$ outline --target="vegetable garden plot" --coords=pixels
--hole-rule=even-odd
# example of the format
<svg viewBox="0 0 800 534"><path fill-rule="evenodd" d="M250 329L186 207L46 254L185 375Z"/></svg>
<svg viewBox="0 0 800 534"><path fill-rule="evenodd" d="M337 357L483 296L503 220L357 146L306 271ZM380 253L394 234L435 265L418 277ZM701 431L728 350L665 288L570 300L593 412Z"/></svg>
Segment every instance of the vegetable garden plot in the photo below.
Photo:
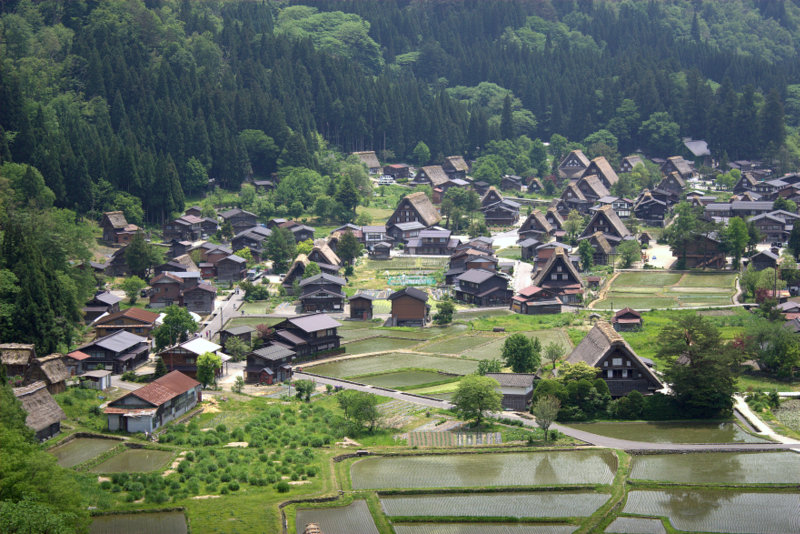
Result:
<svg viewBox="0 0 800 534"><path fill-rule="evenodd" d="M308 367L309 372L325 376L338 377L358 376L372 373L387 372L398 369L414 368L440 370L444 372L465 375L473 372L477 369L478 361L452 357L440 357L428 355L405 353L387 353L379 355L337 361Z"/></svg>
<svg viewBox="0 0 800 534"><path fill-rule="evenodd" d="M627 502L623 511L626 513L653 516L667 516L675 529L694 532L711 532L765 534L783 534L800 532L800 493L770 493L736 492L717 490L701 490L671 489L669 490L635 490L628 493Z"/></svg>
<svg viewBox="0 0 800 534"><path fill-rule="evenodd" d="M325 534L378 534L378 531L365 500L355 500L349 506L341 507L302 509L298 509L296 513L296 529L298 533L303 531L308 523L316 523Z"/></svg>
<svg viewBox="0 0 800 534"><path fill-rule="evenodd" d="M607 527L605 533L624 534L667 534L661 520L655 519L635 518L629 517L619 517Z"/></svg>
<svg viewBox="0 0 800 534"><path fill-rule="evenodd" d="M581 517L590 515L608 500L608 495L591 492L547 492L521 493L446 494L403 496L385 496L380 499L385 512L389 516L421 516L499 517Z"/></svg>
<svg viewBox="0 0 800 534"><path fill-rule="evenodd" d="M89 534L184 534L188 532L185 515L181 512L151 512L146 513L106 515L94 517L89 528Z"/></svg>
<svg viewBox="0 0 800 534"><path fill-rule="evenodd" d="M144 449L128 449L110 458L91 469L92 473L108 473L139 472L158 471L164 468L174 455L171 451Z"/></svg>
<svg viewBox="0 0 800 534"><path fill-rule="evenodd" d="M58 464L63 467L72 467L78 465L94 458L119 445L121 441L112 439L92 438L75 438L64 444L50 450L50 451L57 459Z"/></svg>
<svg viewBox="0 0 800 534"><path fill-rule="evenodd" d="M649 287L660 288L676 284L681 280L683 273L673 272L624 272L619 274L613 283L614 287L630 286L637 287Z"/></svg>
<svg viewBox="0 0 800 534"><path fill-rule="evenodd" d="M800 455L792 452L758 453L716 453L674 454L633 456L631 478L686 483L800 483Z"/></svg>
<svg viewBox="0 0 800 534"><path fill-rule="evenodd" d="M576 529L575 525L536 525L514 524L495 524L482 522L477 524L473 523L425 523L403 524L394 524L393 527L396 534L570 534Z"/></svg>
<svg viewBox="0 0 800 534"><path fill-rule="evenodd" d="M501 433L498 432L486 433L462 432L446 431L422 431L408 433L408 445L422 447L444 447L448 448L477 446L488 445L497 445L502 443Z"/></svg>
<svg viewBox="0 0 800 534"><path fill-rule="evenodd" d="M444 257L440 258L436 257L401 257L394 257L389 260L366 260L365 265L365 269L379 272L388 271L407 271L422 270L435 271L445 267L450 260Z"/></svg>
<svg viewBox="0 0 800 534"><path fill-rule="evenodd" d="M727 274L715 273L717 274L693 273L685 273L677 285L681 287L710 287L726 289L733 291L734 287L734 281L737 275L735 273Z"/></svg>
<svg viewBox="0 0 800 534"><path fill-rule="evenodd" d="M512 486L583 484L611 484L616 468L616 457L608 451L593 451L562 451L496 454L482 454L388 457L374 457L355 462L350 469L353 489Z"/></svg>

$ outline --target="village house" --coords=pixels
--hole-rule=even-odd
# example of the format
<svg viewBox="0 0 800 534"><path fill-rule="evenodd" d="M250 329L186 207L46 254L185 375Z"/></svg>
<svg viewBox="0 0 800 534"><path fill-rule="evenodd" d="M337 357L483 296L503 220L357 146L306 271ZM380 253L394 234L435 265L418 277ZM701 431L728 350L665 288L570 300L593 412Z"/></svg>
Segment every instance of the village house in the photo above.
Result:
<svg viewBox="0 0 800 534"><path fill-rule="evenodd" d="M308 240L313 240L314 236L315 228L293 221L287 221L280 224L279 227L291 231L296 243Z"/></svg>
<svg viewBox="0 0 800 534"><path fill-rule="evenodd" d="M86 362L90 359L89 355L79 350L75 350L66 355L64 361L70 376L78 376L89 370L89 366Z"/></svg>
<svg viewBox="0 0 800 534"><path fill-rule="evenodd" d="M497 270L498 260L494 255L491 249L466 247L455 250L451 255L448 268L445 274L445 283L448 285L454 284L456 278L465 272L472 269L482 269L494 272Z"/></svg>
<svg viewBox="0 0 800 534"><path fill-rule="evenodd" d="M105 266L104 275L112 277L125 276L129 274L129 269L125 255L127 245L123 245L122 247L114 251Z"/></svg>
<svg viewBox="0 0 800 534"><path fill-rule="evenodd" d="M628 307L626 307L616 312L612 319L613 328L617 331L638 331L642 329L643 325L643 321L640 313Z"/></svg>
<svg viewBox="0 0 800 534"><path fill-rule="evenodd" d="M387 260L391 258L392 244L386 241L382 241L372 246L368 251L368 255L370 259L377 260Z"/></svg>
<svg viewBox="0 0 800 534"><path fill-rule="evenodd" d="M654 373L634 351L630 346L610 324L599 320L596 324L566 359L567 363L574 364L582 361L589 365L598 369L601 373L601 377L607 383L612 398L618 398L626 395L634 390L646 395L651 394L663 388L663 384Z"/></svg>
<svg viewBox="0 0 800 534"><path fill-rule="evenodd" d="M523 185L523 181L522 177L515 175L504 175L501 180L500 185L500 189L507 191L511 191L518 192L522 191Z"/></svg>
<svg viewBox="0 0 800 534"><path fill-rule="evenodd" d="M534 381L538 378L536 374L530 373L488 373L484 376L495 380L499 383L502 396L501 404L503 409L524 412L528 411L532 399L534 387Z"/></svg>
<svg viewBox="0 0 800 534"><path fill-rule="evenodd" d="M219 223L216 219L208 217L203 217L200 224L201 224L202 235L209 236L213 235L217 233L219 229Z"/></svg>
<svg viewBox="0 0 800 534"><path fill-rule="evenodd" d="M263 261L267 238L273 233L270 229L260 226L254 226L235 235L231 241L231 248L236 251L246 248L250 250L252 258L257 262Z"/></svg>
<svg viewBox="0 0 800 534"><path fill-rule="evenodd" d="M272 342L249 353L246 358L245 379L246 383L259 383L269 385L290 380L292 376L292 369L291 362L296 358L296 353L283 343L277 342Z"/></svg>
<svg viewBox="0 0 800 534"><path fill-rule="evenodd" d="M590 160L585 156L581 150L573 150L567 154L558 166L558 173L560 178L569 180L573 180L579 178L590 164Z"/></svg>
<svg viewBox="0 0 800 534"><path fill-rule="evenodd" d="M190 215L198 217L202 217L202 209L199 205L195 205L188 208L184 211L184 215Z"/></svg>
<svg viewBox="0 0 800 534"><path fill-rule="evenodd" d="M383 174L391 177L396 180L405 180L409 178L410 174L410 169L409 165L405 164L391 164L383 166Z"/></svg>
<svg viewBox="0 0 800 534"><path fill-rule="evenodd" d="M528 181L527 188L527 193L535 193L540 194L544 192L544 186L541 180L537 177L531 176Z"/></svg>
<svg viewBox="0 0 800 534"><path fill-rule="evenodd" d="M454 289L454 296L456 300L482 307L497 306L509 306L513 292L508 286L508 278L496 272L482 269L471 269L455 278Z"/></svg>
<svg viewBox="0 0 800 534"><path fill-rule="evenodd" d="M162 377L109 403L103 412L107 415L109 431L125 431L131 433L139 432L150 433L193 409L202 399L201 384L195 380L178 371L173 371Z"/></svg>
<svg viewBox="0 0 800 534"><path fill-rule="evenodd" d="M566 213L575 210L584 215L587 213L589 208L593 202L587 199L581 190L577 187L577 181L571 181L565 187L560 198L559 207L559 211Z"/></svg>
<svg viewBox="0 0 800 534"><path fill-rule="evenodd" d="M603 233L599 231L591 235L578 238L578 241L588 240L593 250L593 265L614 265L616 256L616 249L614 245L612 245Z"/></svg>
<svg viewBox="0 0 800 534"><path fill-rule="evenodd" d="M600 156L593 159L585 169L581 176L582 178L586 178L592 175L596 175L606 190L610 190L619 180L618 176L610 164L605 157Z"/></svg>
<svg viewBox="0 0 800 534"><path fill-rule="evenodd" d="M210 284L205 282L201 282L197 284L182 290L182 304L188 311L197 313L203 315L207 315L213 312L217 294L217 288Z"/></svg>
<svg viewBox="0 0 800 534"><path fill-rule="evenodd" d="M100 317L93 323L96 333L97 339L106 337L115 332L122 331L144 337L149 337L152 330L155 326L156 319L159 317L159 313L153 312L139 308L133 307L122 311Z"/></svg>
<svg viewBox="0 0 800 534"><path fill-rule="evenodd" d="M385 326L407 326L424 327L430 320L430 304L427 303L428 297L427 293L416 288L410 287L406 287L391 294L388 298L391 302L391 319L387 322Z"/></svg>
<svg viewBox="0 0 800 534"><path fill-rule="evenodd" d="M568 257L563 248L554 248L553 253L545 266L534 276L533 285L549 290L565 304L576 304L582 302L583 284L577 270Z"/></svg>
<svg viewBox="0 0 800 534"><path fill-rule="evenodd" d="M633 236L614 210L609 206L605 206L595 211L591 219L584 230L579 237L589 237L598 232L602 233L609 242L615 246L624 240L631 239Z"/></svg>
<svg viewBox="0 0 800 534"><path fill-rule="evenodd" d="M450 176L446 173L441 165L422 166L418 171L413 181L414 185L428 185L432 188L438 187L450 181Z"/></svg>
<svg viewBox="0 0 800 534"><path fill-rule="evenodd" d="M649 190L645 189L636 201L633 208L633 212L636 218L648 225L655 226L663 226L669 210L667 203L664 201L656 199Z"/></svg>
<svg viewBox="0 0 800 534"><path fill-rule="evenodd" d="M387 237L386 229L386 225L366 225L361 227L362 236L362 242L369 251L375 244L386 241Z"/></svg>
<svg viewBox="0 0 800 534"><path fill-rule="evenodd" d="M374 151L359 151L351 153L359 158L358 159L367 167L367 169L370 174L376 174L381 171L381 166L377 156Z"/></svg>
<svg viewBox="0 0 800 534"><path fill-rule="evenodd" d="M409 239L405 249L405 254L416 255L450 255L455 248L459 243L458 239L451 237L452 232L449 230L434 230L430 229L420 231L418 238Z"/></svg>
<svg viewBox="0 0 800 534"><path fill-rule="evenodd" d="M450 156L446 157L442 165L443 170L453 179L465 179L469 171L469 166L464 159L463 156L457 155L455 156Z"/></svg>
<svg viewBox="0 0 800 534"><path fill-rule="evenodd" d="M396 241L405 243L410 238L418 236L420 230L434 226L441 220L441 215L424 192L417 192L406 196L399 202L397 207L386 223L387 233Z"/></svg>
<svg viewBox="0 0 800 534"><path fill-rule="evenodd" d="M232 254L221 259L214 264L217 280L222 281L238 281L245 278L247 269L246 260L234 254Z"/></svg>
<svg viewBox="0 0 800 534"><path fill-rule="evenodd" d="M637 155L632 155L623 157L620 163L620 173L629 173L633 170L636 165L640 164L644 165L644 161L641 156Z"/></svg>
<svg viewBox="0 0 800 534"><path fill-rule="evenodd" d="M303 313L316 312L343 312L345 296L343 288L346 284L345 279L325 273L322 273L303 279L299 284L301 291L300 300Z"/></svg>
<svg viewBox="0 0 800 534"><path fill-rule="evenodd" d="M783 210L777 210L752 217L747 221L752 223L758 228L762 235L762 241L767 243L778 242L782 243L787 241L795 223L800 219L800 215Z"/></svg>
<svg viewBox="0 0 800 534"><path fill-rule="evenodd" d="M760 271L769 268L775 269L778 265L779 259L780 259L778 255L769 250L763 250L751 256L747 262L755 271Z"/></svg>
<svg viewBox="0 0 800 534"><path fill-rule="evenodd" d="M368 294L362 293L358 293L348 298L349 304L350 318L356 320L362 320L366 321L373 319L373 303L374 297Z"/></svg>
<svg viewBox="0 0 800 534"><path fill-rule="evenodd" d="M528 237L519 242L518 244L520 248L521 259L524 261L530 261L535 259L536 255L536 249L541 243L540 241L532 237Z"/></svg>
<svg viewBox="0 0 800 534"><path fill-rule="evenodd" d="M67 416L48 391L47 386L44 381L38 381L25 386L13 388L14 395L19 400L26 415L25 425L35 432L36 440L45 441L61 432L60 424Z"/></svg>
<svg viewBox="0 0 800 534"><path fill-rule="evenodd" d="M101 391L105 390L111 387L111 378L112 374L111 371L103 370L92 370L82 373L79 377L81 387Z"/></svg>
<svg viewBox="0 0 800 534"><path fill-rule="evenodd" d="M34 344L10 343L0 344L0 363L5 369L6 375L12 385L17 384L22 384L29 376L30 369L32 362L36 357L35 348Z"/></svg>
<svg viewBox="0 0 800 534"><path fill-rule="evenodd" d="M123 299L107 291L102 291L95 294L93 298L87 302L83 309L84 323L89 324L102 315L107 314L111 314L119 311L119 304Z"/></svg>
<svg viewBox="0 0 800 534"><path fill-rule="evenodd" d="M634 206L634 202L628 199L612 196L608 196L597 199L595 206L590 208L590 214L605 206L610 206L618 216L623 219L626 219L630 217Z"/></svg>
<svg viewBox="0 0 800 534"><path fill-rule="evenodd" d="M567 256L573 248L568 245L557 241L551 241L535 246L536 254L534 259L536 266L540 267L546 264L555 253L556 249L561 249Z"/></svg>
<svg viewBox="0 0 800 534"><path fill-rule="evenodd" d="M253 327L246 325L231 327L219 331L220 342L224 348L229 338L237 338L241 341L249 346L252 342L252 334L256 331Z"/></svg>
<svg viewBox="0 0 800 534"><path fill-rule="evenodd" d="M235 208L221 213L218 215L226 222L231 224L234 234L236 234L253 227L257 225L257 217L255 214L239 208Z"/></svg>
<svg viewBox="0 0 800 534"><path fill-rule="evenodd" d="M29 381L43 381L46 385L47 389L50 394L63 393L67 389L66 380L71 376L64 362L62 355L53 353L47 356L33 359L28 380Z"/></svg>
<svg viewBox="0 0 800 534"><path fill-rule="evenodd" d="M582 177L575 185L582 194L584 198L588 201L590 205L598 201L599 199L611 196L610 192L602 182L599 176L593 174Z"/></svg>
<svg viewBox="0 0 800 534"><path fill-rule="evenodd" d="M150 284L151 288L150 295L150 306L154 308L166 307L173 304L180 305L181 289L183 280L171 272L164 272L151 279Z"/></svg>
<svg viewBox="0 0 800 534"><path fill-rule="evenodd" d="M122 211L105 212L100 225L103 231L103 240L109 243L126 245L130 242L133 236L141 230L137 225L128 223Z"/></svg>
<svg viewBox="0 0 800 534"><path fill-rule="evenodd" d="M340 347L341 336L338 335L338 328L342 324L325 314L319 313L299 316L286 319L274 325L268 341L276 341L286 345L295 352L298 357L307 357L323 351L334 351Z"/></svg>
<svg viewBox="0 0 800 534"><path fill-rule="evenodd" d="M520 214L519 211L520 205L516 202L506 199L504 199L496 203L484 206L481 208L486 224L492 226L511 226L517 223Z"/></svg>
<svg viewBox="0 0 800 534"><path fill-rule="evenodd" d="M510 308L512 312L529 315L550 314L558 314L562 312L562 303L553 291L536 286L528 286L522 290L512 298Z"/></svg>
<svg viewBox="0 0 800 534"><path fill-rule="evenodd" d="M680 156L673 156L668 158L661 166L660 170L665 176L669 176L672 172L676 172L684 182L688 182L690 179L699 177L699 174L694 170L692 162L686 160Z"/></svg>
<svg viewBox="0 0 800 534"><path fill-rule="evenodd" d="M702 235L688 243L685 252L685 269L699 268L722 269L726 266L726 255L721 242L718 236L715 232L711 232L705 235ZM675 250L671 250L673 256L679 257L679 255Z"/></svg>
<svg viewBox="0 0 800 534"><path fill-rule="evenodd" d="M711 153L708 147L708 143L704 140L694 140L690 138L684 138L682 141L685 148L688 150L695 162L702 166L711 167L713 163L711 156Z"/></svg>
<svg viewBox="0 0 800 534"><path fill-rule="evenodd" d="M201 337L197 337L181 343L165 348L157 354L164 362L169 371L179 371L189 377L196 377L197 371L197 358L202 354L208 352L220 356L223 366L216 371L216 376L219 377L226 373L227 368L227 364L232 358L222 352L222 347L216 343L212 342Z"/></svg>
<svg viewBox="0 0 800 534"><path fill-rule="evenodd" d="M195 241L201 238L203 232L201 226L202 218L194 215L185 215L165 223L162 227L162 234L164 241L174 240L185 241Z"/></svg>
<svg viewBox="0 0 800 534"><path fill-rule="evenodd" d="M741 176L734 186L732 190L734 193L739 194L750 191L755 192L758 182L754 175L750 172L741 172Z"/></svg>
<svg viewBox="0 0 800 534"><path fill-rule="evenodd" d="M266 193L275 189L275 183L271 180L253 180L252 184L258 193Z"/></svg>
<svg viewBox="0 0 800 534"><path fill-rule="evenodd" d="M669 192L670 195L677 199L682 195L686 187L686 183L685 181L678 172L671 172L662 178L662 180L656 185L656 189Z"/></svg>
<svg viewBox="0 0 800 534"><path fill-rule="evenodd" d="M326 272L332 274L338 271L342 264L341 260L335 252L330 247L324 239L319 239L314 242L314 246L307 256L309 260L318 264L322 272Z"/></svg>
<svg viewBox="0 0 800 534"><path fill-rule="evenodd" d="M90 356L83 361L85 369L97 368L101 364L105 369L110 370L115 374L120 374L126 371L134 369L147 362L150 349L150 342L145 338L123 330L119 330L80 347L77 350Z"/></svg>
<svg viewBox="0 0 800 534"><path fill-rule="evenodd" d="M437 186L432 188L432 199L435 204L439 204L442 202L447 191L454 187L467 188L472 184L468 181L460 178L452 178L447 181Z"/></svg>

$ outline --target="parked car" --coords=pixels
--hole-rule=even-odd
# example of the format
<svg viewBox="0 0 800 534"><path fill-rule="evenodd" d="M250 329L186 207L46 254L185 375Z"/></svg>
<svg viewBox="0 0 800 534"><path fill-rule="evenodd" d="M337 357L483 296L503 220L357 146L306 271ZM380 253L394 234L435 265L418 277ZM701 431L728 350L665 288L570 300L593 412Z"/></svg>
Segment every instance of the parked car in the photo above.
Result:
<svg viewBox="0 0 800 534"><path fill-rule="evenodd" d="M383 176L382 175L378 182L379 185L391 185L395 183L394 178L390 176L386 175Z"/></svg>

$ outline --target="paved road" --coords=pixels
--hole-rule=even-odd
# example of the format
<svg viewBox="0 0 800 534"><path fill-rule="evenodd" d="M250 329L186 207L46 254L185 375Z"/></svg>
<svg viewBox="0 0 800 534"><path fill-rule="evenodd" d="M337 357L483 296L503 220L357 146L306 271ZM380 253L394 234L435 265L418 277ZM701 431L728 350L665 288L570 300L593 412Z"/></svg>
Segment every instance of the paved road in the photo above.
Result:
<svg viewBox="0 0 800 534"><path fill-rule="evenodd" d="M211 320L199 333L208 339L212 339L223 327L227 321L237 315L237 310L239 306L243 301L244 296L243 292L238 293L234 292L228 301L218 302Z"/></svg>
<svg viewBox="0 0 800 534"><path fill-rule="evenodd" d="M523 289L531 285L532 285L531 275L534 267L529 263L520 261L516 261L515 263L513 279L513 288L515 293L519 293Z"/></svg>
<svg viewBox="0 0 800 534"><path fill-rule="evenodd" d="M800 442L778 443L720 443L696 444L674 443L658 443L634 441L608 437L599 435L558 424L554 424L550 427L571 437L599 447L622 449L628 451L740 451L800 449ZM373 393L433 408L451 409L451 402L415 396L401 391L385 389L301 372L294 372L294 378L312 380L321 384L329 384L347 389ZM526 427L536 427L535 420L522 417L511 412L490 414L494 416L521 421Z"/></svg>

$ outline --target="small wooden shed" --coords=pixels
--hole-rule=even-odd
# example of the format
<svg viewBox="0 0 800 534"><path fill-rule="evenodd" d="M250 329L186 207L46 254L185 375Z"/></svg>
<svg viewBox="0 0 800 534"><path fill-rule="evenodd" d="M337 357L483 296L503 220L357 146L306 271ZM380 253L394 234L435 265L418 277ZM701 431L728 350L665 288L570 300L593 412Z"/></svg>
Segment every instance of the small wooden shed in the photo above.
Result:
<svg viewBox="0 0 800 534"><path fill-rule="evenodd" d="M350 312L350 318L360 320L371 320L373 317L373 301L374 297L366 294L359 293L349 298Z"/></svg>

